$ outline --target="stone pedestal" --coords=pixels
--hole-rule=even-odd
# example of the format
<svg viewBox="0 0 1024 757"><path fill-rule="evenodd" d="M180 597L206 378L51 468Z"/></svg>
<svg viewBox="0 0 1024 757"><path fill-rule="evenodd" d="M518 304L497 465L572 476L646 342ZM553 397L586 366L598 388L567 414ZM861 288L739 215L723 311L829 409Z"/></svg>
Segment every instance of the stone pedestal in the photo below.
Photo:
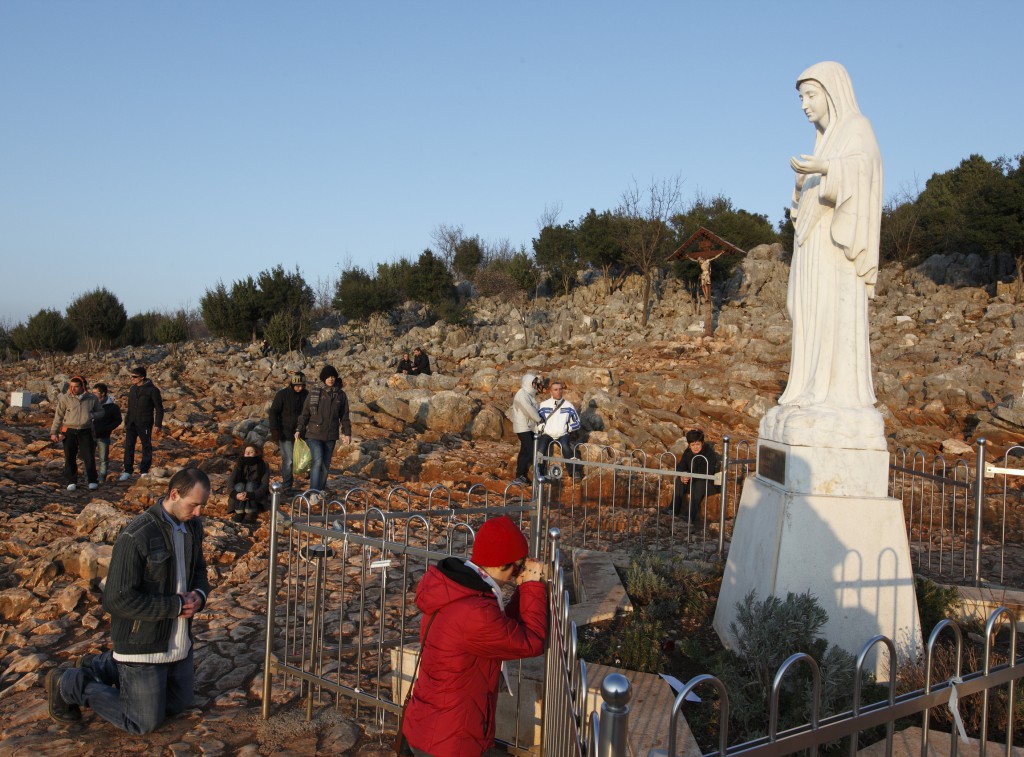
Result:
<svg viewBox="0 0 1024 757"><path fill-rule="evenodd" d="M901 659L915 657L922 643L906 529L901 501L887 497L888 454L883 450L846 449L796 446L762 439L758 452L758 475L745 482L713 625L726 647L735 647L735 638L729 627L736 619L736 606L753 589L761 600L770 595L785 597L788 592L814 594L829 617L822 635L830 642L856 655L873 635L882 634L895 641ZM888 666L884 653L872 655L867 668L886 678Z"/></svg>

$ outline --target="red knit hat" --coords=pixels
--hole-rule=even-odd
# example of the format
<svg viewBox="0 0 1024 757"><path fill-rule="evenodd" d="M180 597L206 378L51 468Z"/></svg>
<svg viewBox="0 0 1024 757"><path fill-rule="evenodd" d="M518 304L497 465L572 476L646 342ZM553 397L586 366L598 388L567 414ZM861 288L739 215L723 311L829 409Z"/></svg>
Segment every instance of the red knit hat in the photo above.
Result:
<svg viewBox="0 0 1024 757"><path fill-rule="evenodd" d="M513 520L507 516L500 516L487 521L477 530L473 546L471 561L476 565L482 567L499 567L516 562L529 554L528 542Z"/></svg>

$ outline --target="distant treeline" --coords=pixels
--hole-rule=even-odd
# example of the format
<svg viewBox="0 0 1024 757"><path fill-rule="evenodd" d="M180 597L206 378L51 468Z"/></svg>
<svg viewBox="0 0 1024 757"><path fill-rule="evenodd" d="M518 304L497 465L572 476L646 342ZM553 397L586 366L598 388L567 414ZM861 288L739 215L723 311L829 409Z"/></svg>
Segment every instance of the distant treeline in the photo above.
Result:
<svg viewBox="0 0 1024 757"><path fill-rule="evenodd" d="M175 343L210 334L236 340L264 341L277 352L301 348L317 320L333 312L360 321L410 300L425 304L431 316L453 322L466 320L470 295L499 296L526 309L535 298L571 292L581 268L600 271L610 291L629 273L640 273L648 285L637 303L646 315L651 281L666 265L666 258L702 226L742 250L775 241L792 250L793 229L787 208L775 227L765 215L735 208L728 196L697 197L685 206L680 201L680 178L627 188L618 207L598 212L593 208L577 220L558 223L558 210L545 208L537 238L515 249L508 241L488 242L465 232L462 226L440 225L433 231L433 245L416 258L378 264L374 271L348 266L335 281L318 279L315 292L297 268L289 273L281 265L227 284L221 281L203 293L198 311L169 313L148 312L128 317L118 297L103 287L78 297L62 312L47 308L12 328L0 323L0 350L12 354ZM1024 253L1024 154L990 161L973 154L951 170L931 176L923 189L902 187L884 205L881 233L881 259L913 266L932 254L950 253L976 254L984 258L1015 257L1019 276ZM685 261L671 264L670 273L690 282L695 292L699 266ZM737 256L725 256L712 263L713 281L724 281L738 262Z"/></svg>

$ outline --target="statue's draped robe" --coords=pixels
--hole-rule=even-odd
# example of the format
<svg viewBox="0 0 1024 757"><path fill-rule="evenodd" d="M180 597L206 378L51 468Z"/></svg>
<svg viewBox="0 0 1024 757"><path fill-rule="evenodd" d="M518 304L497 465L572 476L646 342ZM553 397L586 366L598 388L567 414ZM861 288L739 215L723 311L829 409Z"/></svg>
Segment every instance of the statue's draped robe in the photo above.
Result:
<svg viewBox="0 0 1024 757"><path fill-rule="evenodd" d="M795 243L786 304L793 326L790 376L779 404L803 407L863 408L875 405L871 374L867 299L872 296L878 268L879 231L882 205L882 167L880 154L870 122L860 114L848 75L837 63L820 63L801 74L797 83L812 79L820 83L828 95L830 120L826 131L818 134L813 157L829 161L828 174L800 175L794 194Z"/></svg>

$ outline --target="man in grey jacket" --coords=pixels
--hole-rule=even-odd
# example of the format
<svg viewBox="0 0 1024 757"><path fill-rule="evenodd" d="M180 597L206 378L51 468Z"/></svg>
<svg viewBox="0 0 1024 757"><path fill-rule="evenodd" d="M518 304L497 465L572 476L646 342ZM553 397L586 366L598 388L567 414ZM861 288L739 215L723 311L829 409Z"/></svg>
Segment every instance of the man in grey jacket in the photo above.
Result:
<svg viewBox="0 0 1024 757"><path fill-rule="evenodd" d="M135 735L154 731L166 718L192 707L194 695L193 643L191 625L193 616L204 607L210 588L203 551L203 529L200 514L210 495L210 479L198 468L184 468L170 479L167 495L124 527L115 543L103 595L103 607L110 612L112 651L82 657L76 669L53 668L45 678L50 717L63 724L80 721L82 705L119 728Z"/></svg>
<svg viewBox="0 0 1024 757"><path fill-rule="evenodd" d="M68 383L67 392L59 395L57 399L55 413L50 432L50 439L55 442L62 441L64 453L64 482L68 491L75 491L77 487L78 470L76 458L80 457L84 464L89 490L98 489L98 478L95 459L95 439L93 433L93 421L102 417L103 411L96 396L86 391L85 380L80 376L72 376Z"/></svg>

